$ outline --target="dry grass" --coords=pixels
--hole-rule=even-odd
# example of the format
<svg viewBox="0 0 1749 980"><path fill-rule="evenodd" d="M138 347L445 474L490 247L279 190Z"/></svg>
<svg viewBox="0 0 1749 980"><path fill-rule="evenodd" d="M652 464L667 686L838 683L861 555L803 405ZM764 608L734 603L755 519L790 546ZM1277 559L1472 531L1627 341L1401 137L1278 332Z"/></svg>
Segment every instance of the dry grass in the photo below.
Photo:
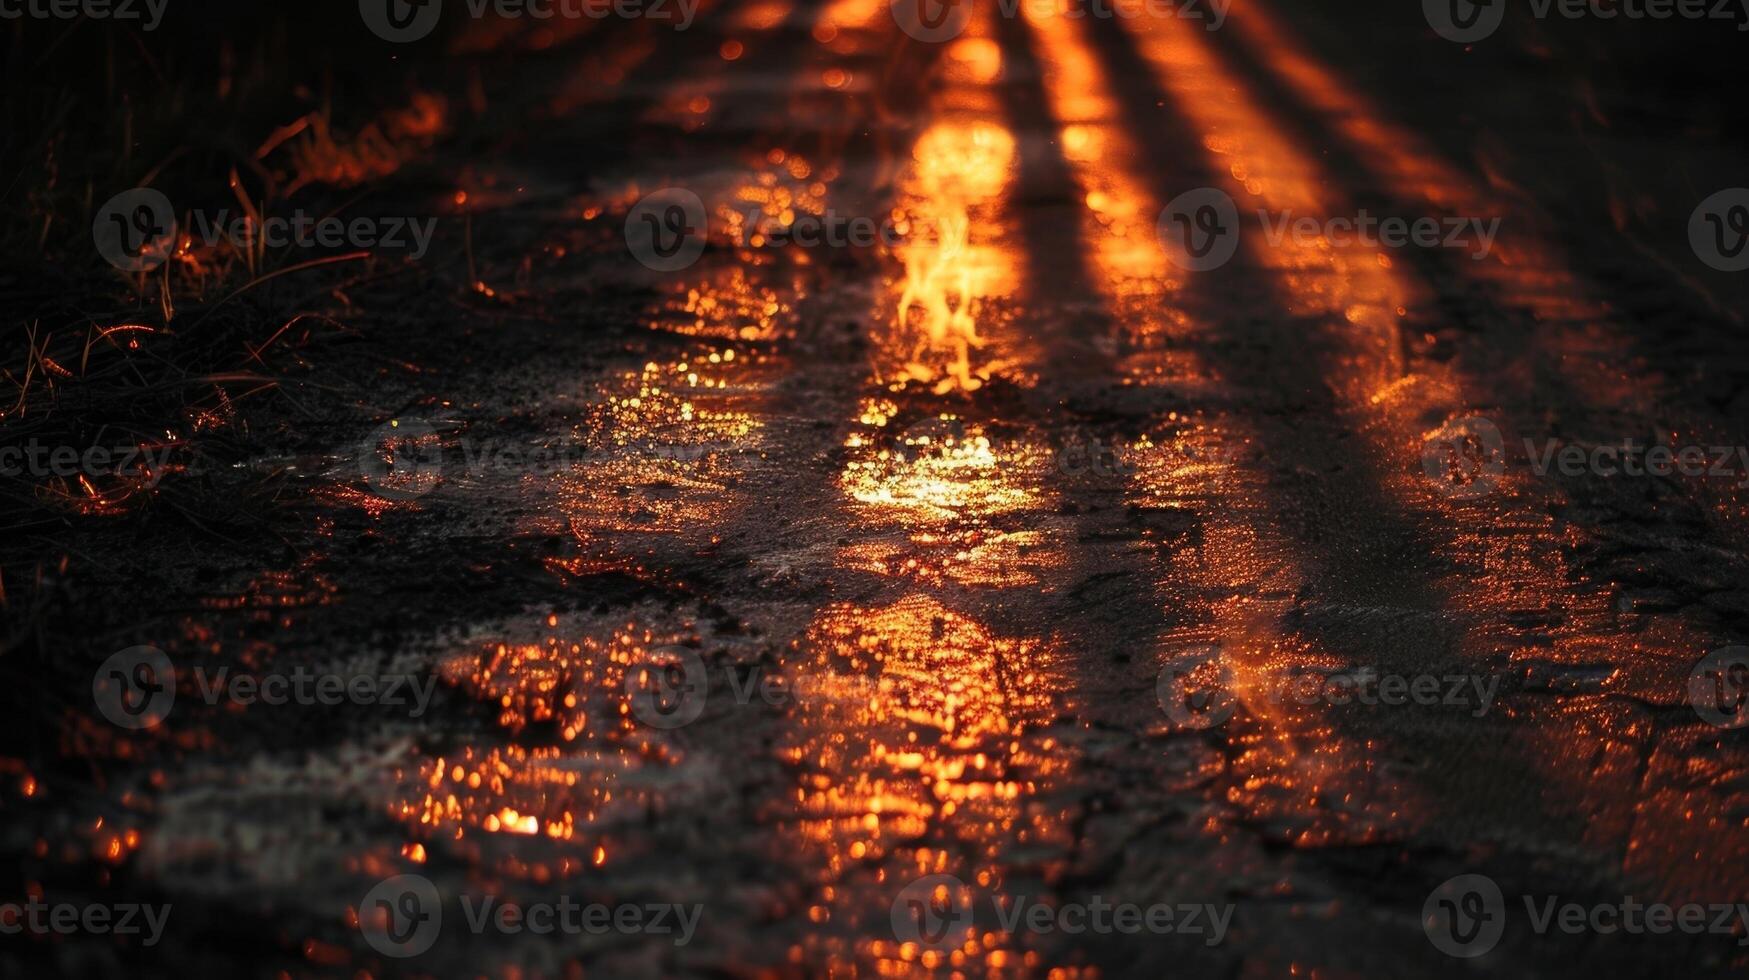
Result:
<svg viewBox="0 0 1749 980"><path fill-rule="evenodd" d="M315 215L343 213L380 180L422 153L446 128L445 101L410 83L410 63L348 51L324 19L357 14L349 4L290 20L284 13L192 0L178 4L157 33L92 22L9 21L0 26L0 122L9 136L0 149L0 445L150 450L165 463L148 471L0 477L0 688L5 708L36 718L54 710L52 693L88 674L85 659L67 657L66 639L127 627L101 621L104 592L118 583L152 581L167 563L166 541L271 542L285 534L284 474L272 465L237 465L266 458L288 433L319 418L338 378L368 373L356 361L373 356L356 326L354 292L409 273L403 262L357 253L317 254L196 241L185 229L169 261L149 273L123 273L104 263L91 238L92 214L113 194L142 185L162 191L181 209L260 216L295 207ZM379 78L359 74L360 63L378 66Z"/></svg>

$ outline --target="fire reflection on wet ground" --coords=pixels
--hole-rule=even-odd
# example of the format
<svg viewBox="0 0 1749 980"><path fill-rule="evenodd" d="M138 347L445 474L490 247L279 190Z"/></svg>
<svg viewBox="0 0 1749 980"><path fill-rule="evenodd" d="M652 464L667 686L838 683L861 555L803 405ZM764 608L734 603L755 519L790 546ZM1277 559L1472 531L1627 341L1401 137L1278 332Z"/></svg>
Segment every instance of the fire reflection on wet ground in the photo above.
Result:
<svg viewBox="0 0 1749 980"><path fill-rule="evenodd" d="M1221 732L1226 751L1225 802L1270 832L1302 848L1377 840L1400 833L1404 790L1375 770L1368 747L1348 738L1319 712L1282 701L1281 687L1303 673L1332 675L1351 665L1288 631L1294 600L1311 582L1287 537L1276 530L1269 489L1241 464L1256 456L1246 422L1217 411L1201 417L1169 410L1150 421L1164 429L1159 448L1130 449L1126 497L1134 507L1202 516L1202 537L1192 554L1164 569L1169 592L1199 597L1182 626L1163 637L1157 656L1168 669L1184 669L1188 689L1228 690L1237 699L1240 718ZM1187 313L1185 291L1153 231L1160 204L1148 188L1143 151L1127 135L1110 83L1081 22L1036 14L1027 18L1068 169L1085 203L1086 276L1131 352L1113 365L1126 384L1192 393L1206 391L1218 367L1198 353L1210 342L1209 329ZM1258 582L1254 589L1233 589L1237 582ZM1177 728L1162 718L1161 731Z"/></svg>
<svg viewBox="0 0 1749 980"><path fill-rule="evenodd" d="M800 870L818 885L805 913L811 926L789 954L796 965L832 960L888 976L940 969L997 975L1033 972L1046 963L1025 941L993 929L975 929L958 949L928 950L891 933L893 896L918 876L946 873L991 898L1011 898L1019 877L1031 895L1059 869L1073 841L1052 793L1057 780L1073 770L1073 753L1047 729L1073 695L1051 637L1005 636L979 620L971 594L1060 587L1067 543L1046 485L1055 460L1043 440L1026 426L996 423L978 400L994 378L1025 380L1011 319L1003 310L1020 285L1009 193L1014 177L1015 139L1003 126L975 113L992 107L1001 54L992 42L974 35L943 55L945 84L900 173L894 227L905 238L889 254L903 269L891 305L876 310L874 373L849 425L837 481L845 531L834 562L844 572L874 576L871 605L835 603L819 611L795 649L796 725L781 752L798 774L793 822Z"/></svg>
<svg viewBox="0 0 1749 980"><path fill-rule="evenodd" d="M1264 244L1255 210L1323 218L1367 193L1289 124L1230 46L1249 45L1397 195L1443 211L1503 207L1386 121L1261 12L1236 11L1238 41L1181 23L1093 23L1022 4L1018 26L983 7L965 35L919 56L873 0L715 4L686 74L655 59L670 41L649 25L616 37L483 25L458 50L560 53L539 112L556 128L605 111L651 141L614 148L599 174L549 176L531 204L517 178L470 173L455 200L479 215L540 213L539 260L469 298L525 311L549 292L619 318L600 324L556 304L515 327L555 364L492 363L423 402L460 467L389 501L350 480L338 449L312 495L364 550L392 540L414 556L391 568L408 592L435 575L465 597L432 615L409 659L442 684L432 719L348 720L347 735L233 778L201 763L225 723L274 724L262 711L201 712L189 730L139 749L95 728L71 727L67 755L149 765L115 812L41 845L222 893L204 871L215 854L245 854L245 836L203 844L229 807L359 811L364 844L316 831L271 843L357 880L415 869L463 885L618 894L659 886L722 898L710 947L608 961L652 973L1065 975L1168 964L1174 955L978 927L957 949L927 950L894 931L893 901L913 879L950 874L985 900L1192 897L1241 904L1233 946L1210 954L1228 974L1365 975L1368 954L1288 934L1311 919L1358 948L1422 951L1414 914L1367 890L1375 876L1418 901L1434 872L1477 859L1585 864L1579 879L1630 882L1671 898L1720 898L1746 851L1742 754L1681 714L1680 676L1712 637L1685 612L1646 616L1567 552L1597 530L1555 490L1516 470L1483 502L1453 500L1421 472L1422 437L1454 418L1507 404L1506 384L1428 340L1444 281L1428 265L1325 240ZM179 626L187 651L257 671L298 649L309 624L371 604L355 579L315 561L204 598ZM1654 388L1605 385L1616 369L1571 367L1586 337L1626 359L1619 339L1571 326L1599 309L1554 250L1521 239L1467 276L1563 331L1525 344L1602 415L1654 401ZM1383 713L1282 697L1299 679L1348 682L1379 670L1481 673L1506 682L1491 715ZM1204 278L1173 266L1154 225L1170 193L1205 184L1232 195L1251 233L1234 267ZM615 239L628 207L669 185L699 193L712 219L704 258L672 275L633 266ZM694 727L649 725L633 706L683 652L706 665L712 707ZM842 253L775 245L779 232L838 214L872 219L893 239ZM1234 698L1232 718L1207 727L1173 716L1158 679L1176 668ZM561 952L471 951L468 968L504 974L608 954L588 944ZM384 973L329 913L307 961ZM770 678L786 695L773 705L729 705L722 675ZM676 135L748 142L686 161L661 155ZM428 559L425 536L447 533L468 556ZM490 465L498 451L553 460L544 470ZM296 866L253 867L263 889L296 880ZM174 794L155 833L142 800Z"/></svg>
<svg viewBox="0 0 1749 980"><path fill-rule="evenodd" d="M805 861L821 885L819 898L806 912L819 933L791 953L797 963L818 962L822 954L892 972L904 965L1001 972L1040 965L997 931L971 936L963 949L930 952L881 935L891 922L891 896L916 877L948 873L986 893L1002 895L1012 874L1041 877L1048 867L1022 866L1013 859L1017 851L1047 855L1067 846L1066 829L1043 796L1073 764L1062 746L1035 730L1050 719L1061 688L1050 653L1029 640L1002 640L926 595L916 592L882 608L835 606L823 611L800 644L797 731L782 752L798 769L796 828Z"/></svg>
<svg viewBox="0 0 1749 980"><path fill-rule="evenodd" d="M1627 674L1601 665L1634 663L1647 672L1634 685L1679 699L1683 673L1710 641L1677 616L1650 623L1624 623L1610 607L1611 595L1567 564L1560 528L1547 514L1560 511L1558 496L1520 470L1507 470L1494 500L1471 505L1445 496L1415 466L1427 420L1460 416L1499 405L1504 393L1490 389L1479 367L1452 360L1406 359L1404 332L1435 295L1429 283L1399 259L1321 242L1303 246L1291 242L1266 248L1257 261L1279 271L1288 308L1344 322L1355 331L1326 349L1325 379L1338 396L1335 410L1372 444L1364 456L1373 493L1420 546L1434 548L1442 560L1418 573L1429 596L1468 630L1439 641L1450 659L1480 673L1526 677L1527 696L1509 698L1502 711L1529 745L1501 762L1525 767L1556 788L1536 802L1556 814L1589 814L1596 828L1589 840L1630 876L1655 878L1674 894L1694 894L1697 877L1670 857L1698 834L1711 854L1740 851L1714 793L1697 813L1695 795L1675 784L1648 791L1630 771L1666 751L1651 720L1624 711L1600 692L1627 683ZM1135 38L1185 117L1204 133L1206 148L1230 175L1224 182L1241 206L1315 215L1338 214L1354 200L1319 189L1340 186L1248 97L1250 86L1230 72L1207 39L1194 30L1174 29ZM1587 300L1534 243L1479 274L1506 283L1502 294L1549 319L1570 319ZM1379 125L1353 112L1345 116L1345 133L1383 162L1398 189L1433 203L1477 202L1430 158L1412 155L1412 141L1379 146ZM1323 100L1334 98L1328 77L1284 56L1289 73ZM1581 677L1563 702L1546 702L1548 673ZM1620 388L1595 376L1583 381L1580 391ZM1662 670L1652 650L1670 651L1671 670ZM1514 817L1503 812L1491 818L1510 826ZM1467 532L1481 518L1488 526Z"/></svg>
<svg viewBox="0 0 1749 980"><path fill-rule="evenodd" d="M987 208L1002 191L1012 169L1013 139L998 125L981 121L939 123L921 135L913 151L914 164L904 188L908 218L903 230L915 229L921 239L904 248L905 283L897 304L897 322L901 333L916 336L902 370L905 379L933 384L940 394L955 390L975 391L990 374L990 365L974 363L974 354L982 362L985 341L979 337L978 324L987 297L1014 289L1014 272L1002 249L971 239L976 208L979 228L991 225Z"/></svg>
<svg viewBox="0 0 1749 980"><path fill-rule="evenodd" d="M625 835L660 795L662 781L647 774L678 763L668 743L633 714L631 697L650 686L637 675L651 668L653 649L683 642L687 637L661 637L630 624L600 638L587 633L567 640L551 616L548 635L539 643L500 642L453 656L440 669L445 682L498 709L497 724L511 742L463 746L453 753L425 759L404 772L410 793L392 805L393 814L407 825L410 841L423 854L444 853L539 882L560 880L606 863L612 834ZM517 837L545 837L554 843L540 854L513 840Z"/></svg>

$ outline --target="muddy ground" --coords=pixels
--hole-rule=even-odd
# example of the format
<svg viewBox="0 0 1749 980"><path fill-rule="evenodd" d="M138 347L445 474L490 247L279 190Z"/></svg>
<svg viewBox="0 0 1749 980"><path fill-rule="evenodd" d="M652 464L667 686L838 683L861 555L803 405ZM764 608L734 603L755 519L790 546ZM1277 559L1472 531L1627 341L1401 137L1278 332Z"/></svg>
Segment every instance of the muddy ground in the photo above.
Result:
<svg viewBox="0 0 1749 980"><path fill-rule="evenodd" d="M160 941L83 929L0 935L7 975L616 976L911 974L1186 976L1733 976L1749 965L1749 918L1695 934L1535 930L1528 904L1749 903L1749 746L1729 709L1746 687L1728 652L1747 625L1745 280L1710 267L1689 240L1690 213L1712 193L1745 183L1742 113L1727 82L1744 37L1725 23L1509 21L1470 47L1439 37L1414 5L1234 6L1218 31L1196 18L1074 19L980 6L953 40L917 40L878 2L706 4L686 29L654 19L472 21L456 9L422 42L375 38L349 3L292 15L186 12L157 32L25 22L8 28L13 77L34 76L9 152L8 347L0 446L151 445L169 461L145 477L8 474L0 576L9 748L0 753L7 902L170 905ZM183 213L241 207L436 221L426 250L188 246L148 273L116 272L84 233L112 193L158 186ZM698 908L696 931L473 932L463 906L479 902ZM1500 222L1490 248L1391 248L1269 234L1276 218L1356 214ZM1198 270L1156 226L1168 203L1207 188L1235 201L1241 232L1229 261ZM1197 931L1005 927L1015 905L1208 908ZM1727 450L1704 473L1653 475L1542 467L1539 453L1630 444ZM1465 874L1493 882L1504 933L1468 958L1441 951L1440 887ZM684 188L705 208L696 260L670 263L638 238L649 193ZM307 674L394 684L390 695L271 705L225 684ZM442 929L406 934L392 914L411 889L416 874L443 902ZM815 246L767 240L803 227L880 237ZM1352 696L1399 681L1429 694L1399 705Z"/></svg>

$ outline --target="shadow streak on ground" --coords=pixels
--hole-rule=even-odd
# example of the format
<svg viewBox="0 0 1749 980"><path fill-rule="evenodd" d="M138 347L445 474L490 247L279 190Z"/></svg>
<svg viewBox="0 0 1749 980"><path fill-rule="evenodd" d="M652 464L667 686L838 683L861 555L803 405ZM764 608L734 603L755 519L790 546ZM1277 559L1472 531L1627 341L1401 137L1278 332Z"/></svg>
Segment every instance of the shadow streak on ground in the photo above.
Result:
<svg viewBox="0 0 1749 980"><path fill-rule="evenodd" d="M1486 343L1480 347L1489 363L1464 365L1463 376L1475 407L1505 413L1507 436L1539 433L1553 413L1577 407L1577 419L1553 419L1556 431L1582 442L1585 435L1635 437L1657 432L1659 419L1640 417L1631 432L1596 432L1596 426L1624 426L1624 420L1599 397L1574 384L1536 341L1544 332L1535 313L1501 296L1499 287L1476 274L1476 262L1460 249L1413 247L1395 250L1394 258L1408 265L1442 299L1479 290L1488 311L1478 324L1466 323L1462 310L1449 311L1465 332ZM1252 85L1254 94L1297 144L1320 149L1322 163L1349 193L1345 203L1380 214L1419 217L1429 213L1427 202L1391 193L1358 149L1319 126L1320 113L1246 44L1226 43L1221 53ZM1729 542L1742 532L1727 523L1727 514L1689 496L1659 495L1656 507L1634 508L1634 519L1692 523L1704 527L1707 534ZM1693 627L1710 647L1729 641L1741 616L1720 623L1714 611L1694 603L1680 611ZM1619 522L1581 498L1558 511L1560 519L1604 540L1616 529L1604 525ZM1644 540L1624 559L1602 561L1595 573L1616 577L1634 572L1630 562L1650 550L1663 552L1665 568L1679 568L1684 564L1674 546L1654 546ZM1596 280L1573 273L1576 284L1609 296L1615 308L1632 309L1613 278ZM1661 359L1638 333L1625 329L1616 331L1632 362ZM1530 385L1513 389L1502 388L1500 362L1528 365ZM1573 489L1573 497L1594 495L1607 502L1620 489L1595 476ZM1666 384L1646 393L1663 405L1670 404L1674 394ZM1559 264L1564 257L1556 252L1548 260Z"/></svg>
<svg viewBox="0 0 1749 980"><path fill-rule="evenodd" d="M1300 503L1276 489L1274 511L1282 516L1281 530L1298 537L1301 552L1317 558L1318 579L1299 604L1377 605L1382 596L1394 605L1425 611L1452 611L1455 598L1425 570L1425 555L1439 555L1446 543L1432 536L1381 489L1385 473L1364 453L1342 419L1333 391L1299 391L1296 411L1322 416L1325 426L1300 425L1291 437L1281 426L1263 418L1255 430L1263 460L1294 461L1317 468L1330 508L1316 515L1327 524L1367 528L1397 554L1422 556L1420 561L1379 565L1391 552L1374 553L1367 562L1329 554L1331 541L1307 538ZM1255 288L1257 275L1267 275L1281 309L1291 300L1277 276L1241 261L1190 278L1186 303L1195 321L1216 326L1217 337L1203 351L1222 376L1239 386L1275 390L1292 384L1292 376L1269 366L1316 364L1324 377L1345 369L1328 346L1290 324L1253 339L1233 330L1248 328L1223 309L1223 296ZM1170 97L1151 82L1152 70L1122 26L1098 20L1090 22L1096 45L1113 76L1136 82L1120 92L1128 128L1156 159L1183 160L1183 148L1202 145L1201 136L1169 109ZM1452 839L1440 830L1450 822L1441 813L1460 814L1474 804L1463 787L1447 780L1420 778L1415 788L1436 808L1425 844L1450 848L1454 857L1461 856L1470 842ZM1481 665L1460 663L1369 641L1367 648L1381 669L1411 674L1455 667L1474 671ZM1540 785L1540 772L1527 760L1496 758L1489 764L1497 784L1527 787ZM1214 181L1157 172L1152 181L1160 200ZM1402 869L1431 888L1443 877L1430 866ZM1387 746L1399 740L1374 730L1352 729L1354 738ZM1312 625L1286 622L1281 627L1317 640L1321 631ZM1330 720L1340 728L1350 727L1343 715L1331 713ZM1541 819L1559 824L1563 817L1544 809ZM1592 873L1602 878L1609 862L1606 857ZM1421 755L1429 746L1403 744ZM1331 637L1333 648L1342 649L1343 639ZM1502 858L1501 867L1518 863L1512 858Z"/></svg>

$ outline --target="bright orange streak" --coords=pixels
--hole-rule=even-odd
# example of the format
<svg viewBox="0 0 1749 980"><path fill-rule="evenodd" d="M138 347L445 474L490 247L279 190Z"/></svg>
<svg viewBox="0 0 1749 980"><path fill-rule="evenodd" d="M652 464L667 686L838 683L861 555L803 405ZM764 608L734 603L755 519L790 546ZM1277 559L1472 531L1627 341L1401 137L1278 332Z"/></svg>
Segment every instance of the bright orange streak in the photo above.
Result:
<svg viewBox="0 0 1749 980"><path fill-rule="evenodd" d="M808 657L797 678L798 726L783 756L807 775L797 792L799 849L820 884L821 899L807 910L810 921L834 927L807 940L812 952L848 963L874 962L878 976L920 975L938 964L987 975L1004 963L1037 966L1038 954L1013 950L1027 938L995 931L969 934L961 947L942 953L925 952L896 940L889 905L909 881L930 874L952 874L984 896L1000 894L1009 875L1004 856L1015 848L1065 849L1067 829L1056 811L1031 801L1070 772L1072 760L1057 741L1037 730L1052 718L1065 681L1048 648L1031 641L1002 638L924 594L912 594L884 607L834 606L821 611L801 645ZM855 935L853 946L840 936L848 929Z"/></svg>
<svg viewBox="0 0 1749 980"><path fill-rule="evenodd" d="M1183 627L1165 641L1161 662L1187 647L1219 644L1222 664L1233 673L1229 688L1264 730L1253 734L1241 719L1223 733L1239 750L1229 780L1227 801L1247 807L1255 819L1292 827L1296 843L1372 838L1404 814L1402 788L1368 778L1364 747L1346 738L1315 707L1299 710L1273 696L1295 670L1314 666L1331 672L1350 665L1311 644L1286 637L1280 625L1293 606L1291 600L1237 597L1203 610L1208 625ZM1027 6L1049 104L1059 125L1065 157L1084 195L1088 276L1121 326L1138 338L1169 339L1179 374L1207 381L1213 372L1191 348L1207 339L1207 327L1193 324L1172 302L1181 291L1153 229L1160 205L1145 185L1142 153L1124 128L1106 71L1085 37L1083 22L1039 14ZM1266 580L1273 571L1285 581L1269 591L1282 597L1298 594L1310 578L1299 564L1281 560L1293 547L1274 527L1268 497L1254 478L1228 462L1191 461L1187 453L1230 459L1224 448L1247 441L1242 422L1225 416L1212 426L1184 424L1179 443L1139 454L1127 497L1135 506L1183 508L1206 515L1199 561L1172 567L1165 591L1214 596L1234 582Z"/></svg>
<svg viewBox="0 0 1749 980"><path fill-rule="evenodd" d="M1631 327L1621 324L1601 294L1572 270L1571 261L1539 228L1534 208L1519 204L1450 166L1417 134L1387 121L1376 104L1312 58L1268 10L1247 3L1233 10L1232 23L1262 54L1258 61L1274 70L1323 116L1323 122L1348 140L1375 180L1401 201L1416 203L1430 212L1489 219L1504 218L1500 235L1485 263L1474 263L1471 271L1510 306L1532 313L1538 326L1529 341L1553 371L1566 380L1570 395L1599 411L1626 410L1658 415L1672 427L1672 441L1734 443L1737 434L1724 431L1713 421L1674 410L1681 400L1668 383L1650 372L1628 370L1636 360ZM1749 508L1749 496L1731 481L1712 480L1689 484L1687 489L1708 503L1716 530L1741 538Z"/></svg>
<svg viewBox="0 0 1749 980"><path fill-rule="evenodd" d="M991 84L1002 70L1001 50L985 36L974 34L957 41L944 53L940 119L917 139L901 181L899 213L909 234L896 251L906 270L896 306L897 377L933 386L938 393L978 390L997 366L993 359L977 353L987 343L980 330L987 300L1012 294L1017 285L1019 260L1005 233L1010 230L1005 199L1015 173L1015 138L1005 126L989 120L999 117Z"/></svg>
<svg viewBox="0 0 1749 980"><path fill-rule="evenodd" d="M771 30L787 20L794 6L792 0L755 0L740 6L730 15L729 26L734 30L743 30L761 32Z"/></svg>
<svg viewBox="0 0 1749 980"><path fill-rule="evenodd" d="M839 30L848 29L866 30L875 26L876 19L886 13L889 7L887 0L832 0L825 7L819 19L822 22L829 23Z"/></svg>
<svg viewBox="0 0 1749 980"><path fill-rule="evenodd" d="M948 418L936 405L921 424L918 388L891 384L895 377L944 393L976 391L997 365L982 345L1002 337L986 317L987 304L1018 292L1020 257L1008 194L1015 170L1015 136L998 122L1001 50L976 33L944 51L930 119L900 174L896 219L906 238L894 251L907 272L882 302L882 323L874 386L846 443L851 455L839 480L854 538L839 551L838 568L879 574L890 580L878 601L822 609L802 642L798 722L785 758L798 768L796 850L820 887L805 915L822 928L789 951L792 963L828 961L845 972L883 976L1042 973L1045 966L1029 935L976 930L950 951L929 951L895 937L890 911L907 883L926 874L954 874L987 902L1009 888L1011 854L1068 854L1067 824L1049 789L1073 770L1076 754L1043 728L1065 704L1067 683L1050 642L1002 636L933 591L948 580L985 589L1062 587L1062 539L1050 531L1006 534L989 525L999 515L1051 511L1043 486L1050 454L1031 444L993 446L977 419ZM1033 856L1029 867L1053 868L1054 860ZM976 396L965 398L968 415L979 411Z"/></svg>
<svg viewBox="0 0 1749 980"><path fill-rule="evenodd" d="M973 244L974 211L988 204L1004 190L1011 172L1015 140L1000 125L979 121L947 120L926 131L913 149L913 164L903 192L915 229L931 234L928 240L905 245L900 252L907 273L896 310L900 329L914 338L904 377L935 385L938 391L975 390L983 384L981 366L972 364L973 351L985 345L977 330L978 311L985 296L1014 282L1004 249Z"/></svg>
<svg viewBox="0 0 1749 980"><path fill-rule="evenodd" d="M1249 97L1242 82L1215 56L1206 37L1190 25L1168 18L1154 31L1131 25L1139 50L1151 63L1160 84L1203 137L1205 148L1225 166L1224 188L1235 200L1243 220L1264 209L1271 217L1328 218L1340 203L1326 198L1320 188L1326 186L1315 160L1277 133L1265 112ZM1354 404L1365 404L1403 376L1405 368L1398 338L1399 320L1414 293L1410 283L1386 268L1390 260L1355 243L1339 248L1324 238L1307 243L1286 235L1277 245L1266 241L1261 225L1242 220L1245 241L1261 264L1278 269L1288 289L1289 313L1300 316L1336 316L1358 328L1366 349L1351 375L1328 379Z"/></svg>
<svg viewBox="0 0 1749 980"><path fill-rule="evenodd" d="M1408 454L1424 419L1441 413L1466 414L1474 402L1455 368L1422 361L1405 377L1402 355L1392 345L1343 363L1360 376L1327 378L1343 396L1342 409L1368 437L1370 454L1389 462L1374 471L1401 506L1423 518L1427 532L1444 553L1461 558L1461 569L1430 583L1455 613L1496 619L1535 610L1561 610L1562 628L1537 648L1518 652L1525 661L1537 654L1556 664L1644 664L1647 648L1678 650L1684 667L1705 650L1704 640L1683 623L1665 620L1646 623L1656 636L1628 636L1616 623L1607 591L1572 584L1583 579L1554 547L1529 555L1511 539L1534 534L1544 541L1561 536L1527 477L1510 469L1497 492L1508 507L1523 496L1531 506L1513 509L1510 519L1528 524L1511 537L1467 532L1474 513L1431 495ZM1522 713L1514 756L1525 758L1573 798L1572 811L1593 820L1596 850L1625 846L1624 868L1692 896L1718 882L1716 869L1741 859L1747 846L1742 816L1732 817L1724 798L1701 789L1645 794L1643 756L1659 750L1650 728L1627 724L1602 697L1533 705ZM1241 212L1263 206L1321 218L1325 213L1317 191L1326 181L1313 156L1276 134L1239 77L1215 56L1207 38L1177 22L1136 40L1177 107L1203 132L1206 147L1226 164ZM1261 260L1278 263L1299 312L1340 314L1355 324L1394 334L1402 308L1425 290L1350 249L1296 247L1290 239ZM1427 158L1386 151L1377 141L1397 139L1372 121L1350 121L1346 134L1371 145L1392 178L1406 182L1444 175ZM1488 631L1472 630L1459 653L1477 663L1500 652ZM1545 269L1524 279L1564 294L1571 281ZM1319 81L1307 63L1288 60L1303 81ZM1720 859L1701 870L1689 859L1697 852ZM1321 97L1330 101L1336 89L1325 86ZM1527 303L1537 294L1519 289Z"/></svg>
<svg viewBox="0 0 1749 980"><path fill-rule="evenodd" d="M1119 298L1132 292L1156 293L1162 281L1174 292L1178 284L1166 278L1167 260L1154 231L1161 206L1140 176L1145 155L1126 130L1107 74L1084 36L1085 22L1044 13L1033 4L1021 5L1035 36L1051 113L1060 125L1060 146L1078 184L1086 207L1084 235L1095 251L1083 261L1089 273Z"/></svg>
<svg viewBox="0 0 1749 980"><path fill-rule="evenodd" d="M1231 19L1265 56L1259 60L1279 73L1353 145L1391 193L1403 199L1417 201L1434 213L1481 217L1510 216L1516 211L1508 200L1484 190L1460 172L1445 164L1418 134L1387 122L1376 106L1312 59L1267 11L1254 5L1236 5ZM1514 221L1491 251L1489 264L1482 269L1512 302L1535 312L1540 319L1557 321L1602 316L1603 309L1568 270L1563 269L1551 246L1524 232L1522 221Z"/></svg>

